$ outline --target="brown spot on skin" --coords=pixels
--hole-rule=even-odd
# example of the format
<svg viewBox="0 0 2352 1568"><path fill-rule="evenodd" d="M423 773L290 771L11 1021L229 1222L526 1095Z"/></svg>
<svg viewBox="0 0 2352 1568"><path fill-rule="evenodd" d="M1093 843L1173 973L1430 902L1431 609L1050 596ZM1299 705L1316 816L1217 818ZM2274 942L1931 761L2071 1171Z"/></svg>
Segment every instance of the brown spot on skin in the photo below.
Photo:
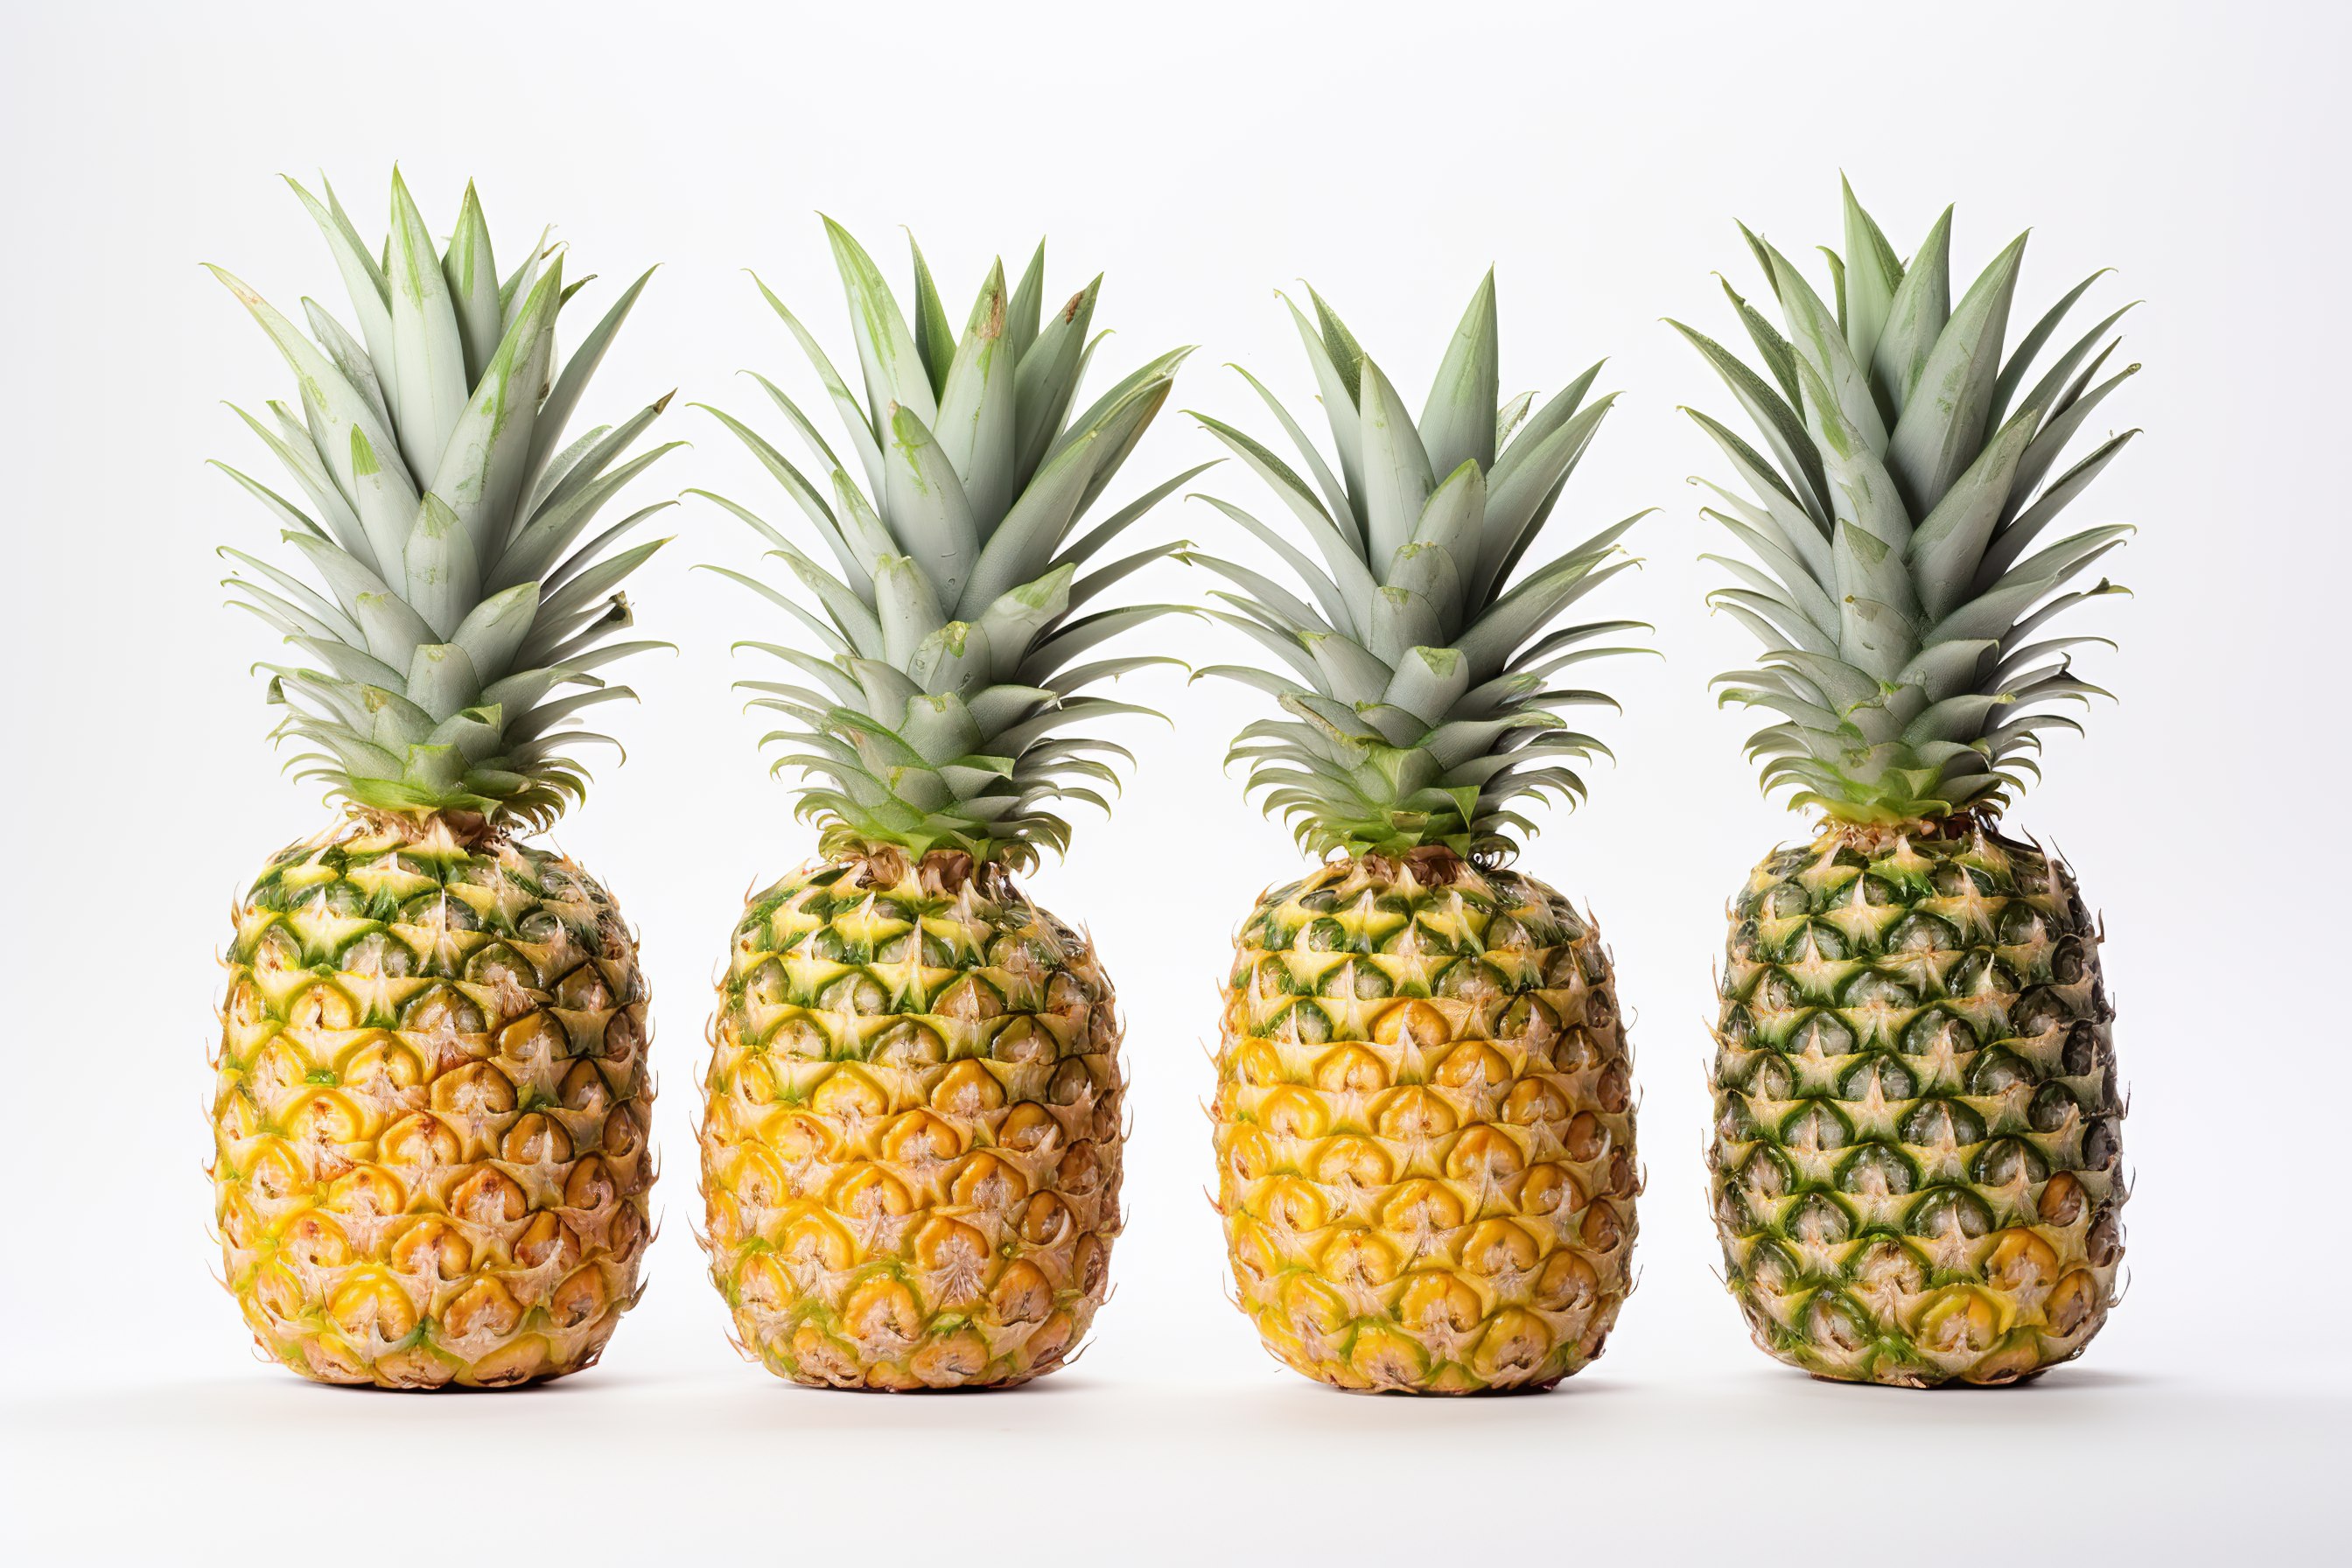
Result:
<svg viewBox="0 0 2352 1568"><path fill-rule="evenodd" d="M415 816L383 812L353 805L348 815L372 834L393 836L410 845L429 841L439 828L458 847L476 853L492 850L505 841L505 827L492 825L481 813L456 809L425 813Z"/></svg>
<svg viewBox="0 0 2352 1568"><path fill-rule="evenodd" d="M885 847L867 850L853 858L854 869L849 879L855 887L892 887L904 878L906 870L906 860L903 853L894 847Z"/></svg>
<svg viewBox="0 0 2352 1568"><path fill-rule="evenodd" d="M1442 845L1420 845L1398 857L1374 853L1361 857L1365 872L1381 881L1393 882L1407 875L1424 887L1449 886L1460 879L1466 870L1465 863L1453 849Z"/></svg>
<svg viewBox="0 0 2352 1568"><path fill-rule="evenodd" d="M933 850L924 856L918 868L920 882L925 891L940 896L954 896L972 879L973 858L969 853L960 850Z"/></svg>

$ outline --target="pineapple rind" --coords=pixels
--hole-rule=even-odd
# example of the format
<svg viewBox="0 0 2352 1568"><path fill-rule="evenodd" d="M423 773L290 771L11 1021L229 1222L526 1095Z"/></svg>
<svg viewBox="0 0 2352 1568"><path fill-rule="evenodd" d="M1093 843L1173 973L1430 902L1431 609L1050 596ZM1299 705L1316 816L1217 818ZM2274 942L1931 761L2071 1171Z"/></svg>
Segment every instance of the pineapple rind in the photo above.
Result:
<svg viewBox="0 0 2352 1568"><path fill-rule="evenodd" d="M1732 908L1733 928L1721 980L1710 1185L1729 1286L1762 1349L1823 1378L1915 1386L2012 1382L2078 1355L2106 1319L2123 1252L2119 1096L2095 925L2066 867L2037 847L1964 819L1944 828L1861 837L1833 828L1810 846L1774 851L1754 870Z"/></svg>
<svg viewBox="0 0 2352 1568"><path fill-rule="evenodd" d="M969 857L943 851L916 862L889 853L811 864L752 897L736 931L706 1075L700 1155L711 1271L746 1355L799 1384L880 1390L1003 1386L1023 1383L1067 1363L1106 1295L1109 1248L1120 1228L1121 1097L1116 997L1086 938L1024 898L997 868L972 874Z"/></svg>
<svg viewBox="0 0 2352 1568"><path fill-rule="evenodd" d="M469 848L436 822L424 837L354 820L275 856L236 911L214 1100L215 1214L226 1279L263 1352L314 1381L415 1389L509 1385L561 1375L591 1364L639 1291L638 1268L650 1235L646 993L632 939L609 895L571 859L509 841Z"/></svg>
<svg viewBox="0 0 2352 1568"><path fill-rule="evenodd" d="M1638 1187L1630 1059L1609 961L1595 929L1558 893L1526 875L1459 864L1451 880L1417 878L1410 862L1372 857L1339 860L1264 895L1242 928L1227 992L1213 1120L1222 1214L1240 1303L1272 1353L1302 1373L1348 1390L1460 1393L1549 1387L1597 1357L1630 1286Z"/></svg>

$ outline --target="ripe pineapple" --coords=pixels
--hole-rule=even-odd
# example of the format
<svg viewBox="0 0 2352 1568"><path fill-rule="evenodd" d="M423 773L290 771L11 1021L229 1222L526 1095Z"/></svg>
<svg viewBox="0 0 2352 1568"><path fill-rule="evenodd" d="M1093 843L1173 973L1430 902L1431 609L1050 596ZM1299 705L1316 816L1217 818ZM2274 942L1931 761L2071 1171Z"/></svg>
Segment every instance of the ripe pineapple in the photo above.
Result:
<svg viewBox="0 0 2352 1568"><path fill-rule="evenodd" d="M1245 511L1213 503L1279 555L1313 595L1313 605L1244 565L1188 552L1237 586L1218 616L1267 648L1276 667L1212 669L1274 695L1284 715L1248 725L1232 750L1324 865L1265 894L1242 925L1224 1003L1214 1124L1222 1213L1240 1303L1272 1353L1303 1373L1347 1389L1451 1393L1549 1386L1597 1357L1629 1287L1637 1191L1631 1066L1609 961L1593 923L1549 886L1504 867L1529 823L1510 803L1540 791L1581 796L1574 771L1600 743L1568 729L1557 710L1606 698L1549 685L1563 667L1620 650L1593 644L1629 621L1546 627L1627 563L1611 561L1630 518L1507 585L1612 399L1585 402L1597 365L1531 415L1532 393L1496 410L1496 314L1491 274L1463 317L1417 428L1387 379L1318 296L1314 323L1293 308L1331 424L1338 473L1255 379L1316 482L1235 428L1203 420L1297 515L1322 565Z"/></svg>
<svg viewBox="0 0 2352 1568"><path fill-rule="evenodd" d="M800 1384L876 1389L1006 1387L1054 1370L1077 1347L1104 1296L1118 1213L1122 1135L1117 998L1087 936L1031 902L1014 881L1042 846L1067 847L1060 799L1106 804L1084 781L1116 779L1090 752L1127 753L1072 727L1139 708L1081 691L1160 658L1088 658L1104 639L1171 606L1078 610L1163 549L1098 563L1103 547L1198 469L1178 476L1073 538L1073 531L1167 400L1183 350L1151 361L1070 419L1100 278L1043 316L1043 247L1010 293L997 263L957 339L918 247L912 328L868 254L828 219L832 249L848 295L868 402L859 403L800 321L769 293L842 416L864 489L788 395L761 382L827 479L813 483L751 428L718 414L781 482L835 559L829 571L748 510L712 496L770 542L824 618L763 582L730 572L807 627L809 647L751 644L792 666L790 680L745 682L759 706L786 715L784 766L819 782L801 794L798 815L819 825L821 857L752 897L736 929L713 1031L700 1147L711 1270L745 1353Z"/></svg>
<svg viewBox="0 0 2352 1568"><path fill-rule="evenodd" d="M1763 565L1722 562L1739 582L1713 597L1763 644L1762 667L1721 678L1726 700L1769 710L1777 720L1749 741L1767 784L1824 814L1813 843L1768 855L1734 900L1717 1038L1713 1201L1731 1287L1762 1349L1822 1378L1915 1386L2012 1382L2078 1355L2106 1316L2123 1249L2118 1097L2095 923L2062 862L1999 823L2046 727L2081 728L2040 705L2096 692L2072 673L2066 650L2093 637L2039 637L2052 616L2114 586L2060 591L2121 541L2121 524L2048 538L2053 521L2132 437L2126 431L2044 483L2091 413L2137 366L2103 375L2117 311L2067 345L2038 377L2032 366L2094 276L2063 296L2003 358L2021 235L1951 304L1948 208L1906 266L1847 188L1844 257L1831 255L1832 304L1773 247L1748 236L1787 321L1786 338L1726 285L1765 370L1760 374L1701 333L1677 327L1723 376L1764 437L1769 458L1705 415L1695 415L1752 494L1709 510Z"/></svg>
<svg viewBox="0 0 2352 1568"><path fill-rule="evenodd" d="M590 671L652 644L608 640L632 618L617 584L659 545L606 548L660 507L641 510L572 548L616 491L668 447L619 460L667 400L562 445L563 426L646 279L631 285L557 372L556 321L569 297L561 249L538 247L501 282L476 193L468 187L450 246L441 254L396 172L390 238L380 258L362 244L330 186L323 203L295 184L350 289L359 337L305 299L314 345L247 286L215 268L293 368L300 404L242 416L292 475L300 502L226 469L275 514L324 592L265 560L231 549L240 601L318 665L270 666L269 700L289 710L277 733L316 748L299 760L346 806L343 818L272 858L236 910L214 1106L215 1205L227 1279L262 1351L310 1379L402 1388L515 1385L590 1365L638 1292L649 1184L646 994L632 937L603 887L569 858L525 841L583 790L572 715L629 692Z"/></svg>

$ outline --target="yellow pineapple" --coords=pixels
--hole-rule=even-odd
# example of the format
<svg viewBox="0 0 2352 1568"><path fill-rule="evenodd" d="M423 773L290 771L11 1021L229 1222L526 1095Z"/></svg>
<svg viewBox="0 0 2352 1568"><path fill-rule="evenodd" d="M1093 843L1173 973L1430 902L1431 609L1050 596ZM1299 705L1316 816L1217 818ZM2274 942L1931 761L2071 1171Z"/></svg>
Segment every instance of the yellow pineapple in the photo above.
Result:
<svg viewBox="0 0 2352 1568"><path fill-rule="evenodd" d="M722 501L766 539L820 610L732 573L799 620L815 647L753 644L790 665L791 680L746 682L758 705L786 716L784 762L818 782L801 793L800 815L819 824L821 858L753 897L736 928L713 1030L700 1147L711 1270L745 1353L798 1383L876 1390L1019 1384L1066 1363L1103 1300L1120 1214L1120 1031L1112 985L1083 933L1030 902L1014 879L1043 847L1066 847L1059 801L1104 802L1084 781L1115 778L1090 752L1121 751L1071 727L1133 707L1080 692L1157 658L1090 658L1101 641L1168 608L1148 605L1073 613L1160 550L1101 562L1102 547L1191 475L1167 481L1078 535L1078 523L1168 397L1180 352L1151 361L1070 420L1099 280L1044 313L1042 248L1009 293L1001 262L987 278L960 340L950 329L919 249L912 329L870 258L844 230L827 224L850 303L869 402L854 398L813 339L772 295L842 415L863 489L787 395L768 388L825 478L817 486L747 426L719 416L783 484L835 563L827 570L753 514Z"/></svg>
<svg viewBox="0 0 2352 1568"><path fill-rule="evenodd" d="M1204 423L1270 485L1300 524L1316 558L1238 508L1214 504L1286 562L1313 604L1247 566L1189 552L1235 584L1222 617L1272 653L1278 668L1213 669L1275 696L1283 715L1244 728L1232 752L1324 865L1266 892L1242 925L1225 996L1214 1122L1219 1197L1239 1300L1270 1352L1303 1373L1346 1389L1460 1393L1549 1387L1597 1357L1630 1286L1637 1193L1631 1064L1608 959L1593 924L1557 891L1506 865L1530 823L1510 803L1540 791L1580 796L1573 764L1599 747L1555 712L1599 695L1553 686L1555 671L1614 649L1594 643L1630 622L1552 626L1558 616L1626 563L1612 560L1630 519L1512 580L1611 401L1585 403L1597 366L1538 409L1524 395L1496 412L1496 312L1491 275L1465 314L1417 426L1384 375L1318 296L1313 322L1294 310L1332 427L1337 470L1267 395L1316 484L1234 427Z"/></svg>
<svg viewBox="0 0 2352 1568"><path fill-rule="evenodd" d="M238 280L221 273L295 370L301 405L246 420L287 468L301 503L228 469L287 526L282 537L324 587L237 550L239 600L317 665L271 666L270 700L289 710L278 732L315 748L301 760L346 807L343 818L272 858L236 907L215 1072L214 1183L226 1279L262 1352L311 1379L404 1388L515 1385L590 1365L638 1292L650 1184L647 997L631 934L604 888L571 859L527 840L583 789L571 714L630 692L591 671L650 644L608 640L631 616L617 584L658 545L606 552L650 507L575 545L613 494L666 448L620 460L667 399L563 445L565 421L646 279L632 284L558 372L555 323L567 298L562 252L535 248L503 281L471 187L444 254L395 174L392 237L377 260L329 189L322 203L297 185L351 289L358 336L306 300L312 342Z"/></svg>

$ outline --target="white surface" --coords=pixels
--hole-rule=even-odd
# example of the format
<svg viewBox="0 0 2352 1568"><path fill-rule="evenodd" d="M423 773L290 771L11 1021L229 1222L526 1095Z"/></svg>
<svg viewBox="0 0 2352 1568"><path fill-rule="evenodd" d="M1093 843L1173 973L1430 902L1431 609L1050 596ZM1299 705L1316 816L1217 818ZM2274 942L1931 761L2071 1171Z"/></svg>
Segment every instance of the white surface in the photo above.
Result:
<svg viewBox="0 0 2352 1568"><path fill-rule="evenodd" d="M624 1559L647 1551L836 1563L903 1545L923 1560L1648 1561L1824 1553L1903 1561L2317 1561L2319 1466L2340 1467L2352 1370L2334 1322L2352 1273L2334 1223L2344 1088L2340 659L2346 135L2332 77L2348 39L2334 6L52 7L11 11L3 429L8 433L10 761L0 784L16 828L2 905L11 964L0 1543L14 1562ZM1180 719L1131 738L1143 753L1118 821L1034 880L1045 901L1093 927L1128 1004L1132 1221L1083 1365L1034 1392L898 1401L799 1394L739 1365L690 1236L694 1088L710 973L740 897L810 842L725 689L728 637L764 635L770 617L694 560L744 561L740 531L702 505L671 513L684 537L632 586L647 635L677 638L631 675L630 749L561 833L642 927L656 989L667 1216L647 1299L605 1365L550 1391L444 1399L313 1389L248 1361L231 1302L206 1279L205 1148L212 959L239 880L322 816L310 790L282 784L246 672L270 650L254 624L217 608L218 542L257 547L267 520L202 465L247 458L222 398L282 395L288 377L242 312L194 263L228 264L289 307L303 291L341 308L331 265L292 198L271 177L325 165L365 226L395 155L444 226L469 174L509 256L543 220L607 281L667 263L599 377L587 414L682 387L667 458L643 493L693 483L782 505L687 399L754 407L742 364L803 383L740 267L754 264L832 344L846 345L814 207L849 223L893 268L894 224L924 239L954 310L1001 247L1009 259L1049 229L1056 288L1108 270L1106 370L1197 342L1179 400L1264 428L1229 358L1303 400L1307 378L1272 289L1303 273L1417 399L1464 300L1500 261L1506 381L1556 387L1592 359L1625 391L1562 510L1564 521L1664 507L1612 604L1657 623L1664 658L1611 671L1622 763L1524 864L1591 902L1635 1015L1649 1173L1643 1278L1607 1358L1552 1397L1452 1404L1347 1400L1275 1366L1222 1299L1201 1056L1232 924L1297 862L1215 766L1249 694L1138 684ZM1922 1396L1815 1385L1767 1363L1711 1277L1702 1063L1721 904L1746 867L1800 824L1759 798L1705 680L1747 655L1701 606L1693 469L1717 469L1675 410L1728 404L1662 315L1731 327L1709 270L1750 279L1734 214L1795 253L1836 237L1841 164L1906 251L1947 199L1968 269L2034 225L2022 300L2036 308L2100 263L2105 299L2143 298L2124 352L2149 367L2110 405L2147 432L2084 504L2144 527L2116 565L2138 595L2081 617L2125 646L2085 661L2125 700L2052 748L2049 782L2013 818L2071 856L2102 907L2126 1075L2134 1289L2086 1360L2030 1389ZM1211 454L1171 414L1129 468L1123 494ZM1204 507L1171 508L1158 524L1231 543Z"/></svg>
<svg viewBox="0 0 2352 1568"><path fill-rule="evenodd" d="M1766 1562L2341 1563L2317 1510L2341 1486L2343 1406L2313 1390L2259 1391L2086 1368L2021 1389L1922 1394L1822 1385L1759 1362L1696 1375L1612 1357L1550 1395L1454 1401L1347 1395L1295 1378L1119 1376L1082 1367L1005 1394L883 1396L802 1390L739 1367L699 1371L644 1355L539 1390L425 1399L310 1385L286 1376L185 1378L136 1393L41 1396L21 1408L40 1446L16 1482L36 1497L23 1561L40 1564L152 1543L165 1561L500 1562L1382 1564Z"/></svg>

